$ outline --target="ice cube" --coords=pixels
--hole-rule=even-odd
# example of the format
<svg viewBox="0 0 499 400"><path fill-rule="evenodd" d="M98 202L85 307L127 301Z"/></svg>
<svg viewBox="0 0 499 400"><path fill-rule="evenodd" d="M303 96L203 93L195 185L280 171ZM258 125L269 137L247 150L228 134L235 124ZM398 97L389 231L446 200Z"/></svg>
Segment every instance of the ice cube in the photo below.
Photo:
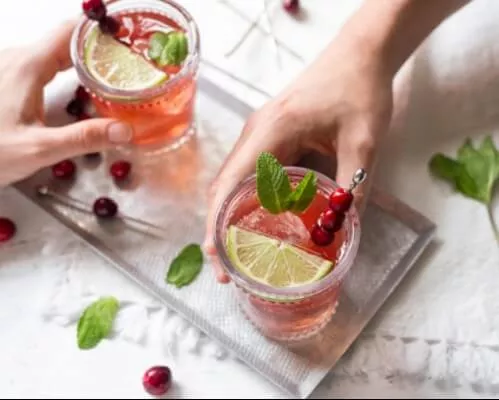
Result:
<svg viewBox="0 0 499 400"><path fill-rule="evenodd" d="M302 220L296 215L290 212L281 213L276 215L270 213L266 210L260 207L244 217L236 224L241 228L265 234L272 237L297 245L305 245L309 240L310 235L308 230Z"/></svg>

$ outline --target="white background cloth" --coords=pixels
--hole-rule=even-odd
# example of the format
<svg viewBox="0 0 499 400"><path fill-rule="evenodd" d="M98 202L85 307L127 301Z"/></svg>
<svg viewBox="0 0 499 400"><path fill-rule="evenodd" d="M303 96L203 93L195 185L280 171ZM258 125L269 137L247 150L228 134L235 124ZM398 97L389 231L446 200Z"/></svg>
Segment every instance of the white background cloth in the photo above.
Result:
<svg viewBox="0 0 499 400"><path fill-rule="evenodd" d="M458 195L429 175L427 165L432 153L440 151L453 156L466 137L480 139L491 133L499 145L499 52L498 1L477 0L444 23L429 39L404 68L397 82L397 111L392 133L385 142L375 182L433 220L438 227L436 240L348 354L317 390L313 397L434 397L493 397L499 392L499 256L484 206ZM14 219L20 231L13 242L0 246L0 397L4 397L147 398L140 381L144 370L155 363L171 365L175 379L174 397L212 398L217 397L255 398L283 396L277 389L219 348L171 312L155 304L151 299L11 188L0 190L0 214ZM194 14L200 25L204 58L234 72L271 93L276 93L303 68L334 35L360 1L302 0L307 16L299 22L285 14L274 0L271 10L275 34L303 57L303 62L283 52L284 69L277 69L270 38L255 31L230 60L223 56L249 24L218 0L181 1ZM37 40L62 20L79 13L80 0L16 0L3 3L0 14L0 48ZM90 352L77 350L75 323L83 307L96 296L110 293L127 300L116 324L115 335ZM242 88L209 70L205 71L230 90L258 107L264 99L246 93ZM262 1L228 0L252 20L262 10ZM66 99L74 88L62 86L64 73L54 84L48 96Z"/></svg>

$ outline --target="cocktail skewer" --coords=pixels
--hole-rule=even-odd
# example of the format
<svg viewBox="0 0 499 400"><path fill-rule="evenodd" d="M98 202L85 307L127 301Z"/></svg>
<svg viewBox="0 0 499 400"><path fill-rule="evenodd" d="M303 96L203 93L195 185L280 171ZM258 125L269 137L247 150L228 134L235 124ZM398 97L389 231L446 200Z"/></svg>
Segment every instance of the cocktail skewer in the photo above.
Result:
<svg viewBox="0 0 499 400"><path fill-rule="evenodd" d="M42 185L37 188L37 193L40 195L50 197L70 207L76 208L80 211L91 214L94 214L91 207L86 203L78 199L65 195L58 193L51 189L46 185ZM119 211L115 217L126 221L132 222L136 224L141 225L145 227L155 229L165 233L167 232L164 229L158 226L152 224L146 221L125 215Z"/></svg>

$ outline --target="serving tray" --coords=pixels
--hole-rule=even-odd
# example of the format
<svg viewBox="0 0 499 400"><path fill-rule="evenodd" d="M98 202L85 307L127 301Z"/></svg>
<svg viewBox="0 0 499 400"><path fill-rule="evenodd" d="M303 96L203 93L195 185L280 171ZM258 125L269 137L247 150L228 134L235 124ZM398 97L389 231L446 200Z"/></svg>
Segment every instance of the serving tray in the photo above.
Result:
<svg viewBox="0 0 499 400"><path fill-rule="evenodd" d="M321 334L301 345L290 347L266 339L244 318L229 287L217 284L207 260L197 280L190 286L178 289L165 283L165 273L170 262L187 243L202 243L205 225L207 189L240 132L252 109L201 74L199 78L199 92L197 102L197 134L182 147L165 157L156 159L133 157L133 177L127 185L119 187L109 178L108 165L121 154L107 153L101 161L91 161L81 158L76 160L79 172L75 184L63 184L53 181L49 171L45 170L16 185L17 189L84 241L113 266L185 318L291 396L305 399L335 365L408 272L432 238L435 227L433 223L406 205L374 188L362 222L362 234L359 254L344 286L336 316ZM58 193L67 194L90 205L97 196L106 195L117 201L123 214L148 221L162 229L144 228L138 225L121 221L102 223L96 220L92 214L36 194L37 185L47 184ZM313 157L313 167L326 174L332 173L318 157ZM301 165L311 165L305 159Z"/></svg>

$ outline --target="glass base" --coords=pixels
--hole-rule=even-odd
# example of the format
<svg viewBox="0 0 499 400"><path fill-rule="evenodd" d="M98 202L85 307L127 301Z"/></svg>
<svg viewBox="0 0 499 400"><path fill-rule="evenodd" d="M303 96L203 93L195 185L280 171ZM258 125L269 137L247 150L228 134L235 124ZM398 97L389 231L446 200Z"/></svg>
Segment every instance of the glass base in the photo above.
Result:
<svg viewBox="0 0 499 400"><path fill-rule="evenodd" d="M147 145L138 145L134 144L125 146L118 146L115 151L129 158L139 159L144 163L157 161L157 159L166 156L170 153L175 151L181 148L196 135L197 129L197 125L194 120L189 127L180 135L174 139L171 139L166 142Z"/></svg>

